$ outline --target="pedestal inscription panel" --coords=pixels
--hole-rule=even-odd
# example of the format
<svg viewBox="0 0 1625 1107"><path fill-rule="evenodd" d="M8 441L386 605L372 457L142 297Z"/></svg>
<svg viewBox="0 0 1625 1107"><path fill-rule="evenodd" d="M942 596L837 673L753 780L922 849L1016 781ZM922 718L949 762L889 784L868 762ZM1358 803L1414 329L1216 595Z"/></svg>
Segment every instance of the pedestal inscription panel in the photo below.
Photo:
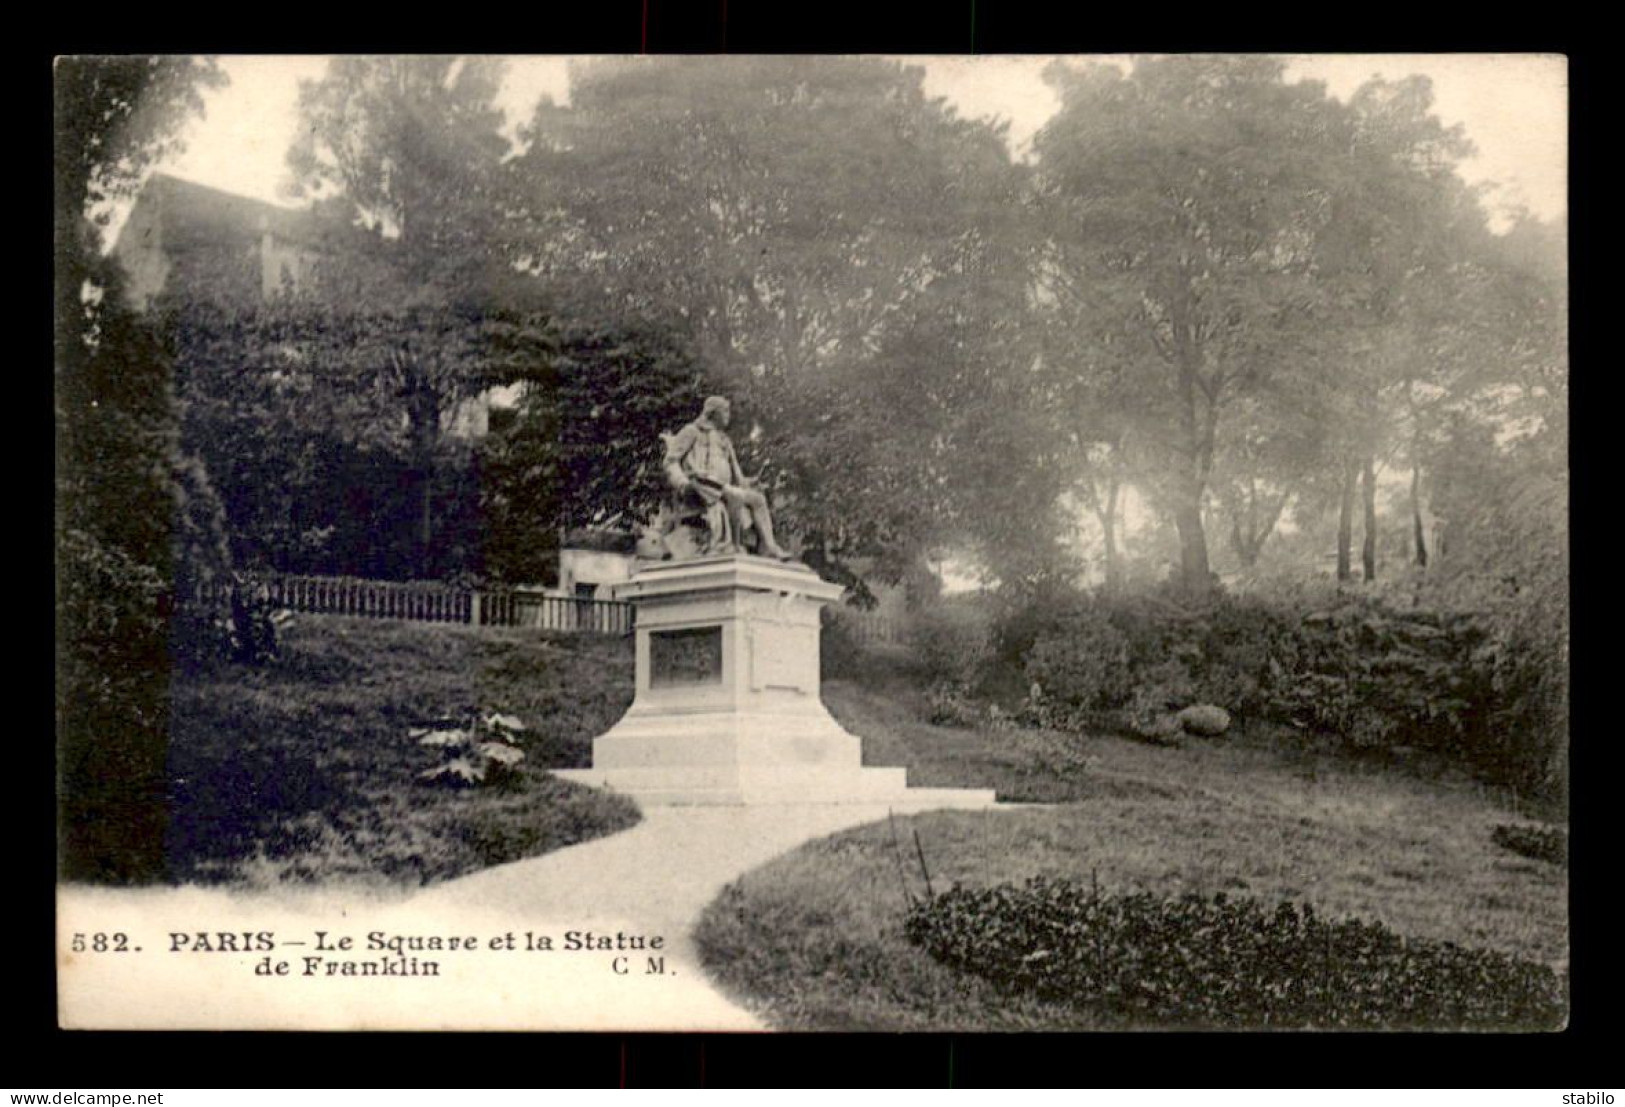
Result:
<svg viewBox="0 0 1625 1107"><path fill-rule="evenodd" d="M714 626L679 630L655 631L649 633L650 687L675 687L717 684L722 683L722 627Z"/></svg>

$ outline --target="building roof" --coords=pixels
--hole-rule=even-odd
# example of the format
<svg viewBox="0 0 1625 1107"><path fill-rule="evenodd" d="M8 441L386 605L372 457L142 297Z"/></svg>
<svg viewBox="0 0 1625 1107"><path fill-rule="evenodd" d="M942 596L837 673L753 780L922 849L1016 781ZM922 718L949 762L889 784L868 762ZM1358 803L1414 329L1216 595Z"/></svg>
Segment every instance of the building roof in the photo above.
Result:
<svg viewBox="0 0 1625 1107"><path fill-rule="evenodd" d="M134 218L145 207L161 224L165 250L174 251L201 245L216 246L255 241L267 230L283 240L313 244L320 238L316 222L309 209L284 207L160 173L153 173L142 190L120 237L143 221Z"/></svg>

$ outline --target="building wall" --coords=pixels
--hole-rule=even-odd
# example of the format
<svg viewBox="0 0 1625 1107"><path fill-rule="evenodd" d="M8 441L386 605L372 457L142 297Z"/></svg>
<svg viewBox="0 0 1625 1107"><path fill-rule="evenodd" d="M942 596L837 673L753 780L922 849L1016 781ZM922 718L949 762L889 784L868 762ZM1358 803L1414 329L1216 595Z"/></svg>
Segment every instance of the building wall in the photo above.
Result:
<svg viewBox="0 0 1625 1107"><path fill-rule="evenodd" d="M282 290L286 280L295 290L309 280L316 258L311 252L277 237L267 230L262 234L259 247L260 287L262 299L269 300Z"/></svg>
<svg viewBox="0 0 1625 1107"><path fill-rule="evenodd" d="M577 585L593 587L592 599L611 599L609 585L630 580L636 561L634 555L566 548L560 551L558 595L577 598Z"/></svg>
<svg viewBox="0 0 1625 1107"><path fill-rule="evenodd" d="M164 287L172 267L164 246L162 213L157 203L135 204L112 252L126 277L125 295L127 305L136 310L145 310Z"/></svg>

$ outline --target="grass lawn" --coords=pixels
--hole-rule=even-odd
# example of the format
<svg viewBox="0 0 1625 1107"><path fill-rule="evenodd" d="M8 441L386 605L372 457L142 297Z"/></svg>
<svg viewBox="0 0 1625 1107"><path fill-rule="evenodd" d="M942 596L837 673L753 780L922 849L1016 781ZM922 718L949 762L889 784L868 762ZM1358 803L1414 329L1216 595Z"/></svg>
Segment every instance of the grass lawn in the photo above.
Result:
<svg viewBox="0 0 1625 1107"><path fill-rule="evenodd" d="M905 885L917 897L926 890L912 841L917 831L933 885L980 887L1042 875L1099 884L1101 892L1212 893L1309 903L1322 915L1380 921L1403 935L1484 947L1567 969L1567 875L1561 866L1520 857L1492 841L1495 826L1517 820L1466 780L1422 779L1400 768L1363 766L1323 753L1243 740L1191 740L1183 749L1159 748L1111 736L1070 737L1013 729L949 729L918 722L913 695L896 677L826 683L825 701L846 727L864 738L867 763L909 765L911 785L992 785L1003 798L1029 802L987 812L941 812L896 819L894 827L883 822L813 842L742 877L708 908L697 935L708 970L726 990L777 1028L813 1030L915 1030L1086 1029L1095 1024L1078 1009L1005 994L986 981L941 965L904 938Z"/></svg>
<svg viewBox="0 0 1625 1107"><path fill-rule="evenodd" d="M552 635L534 631L308 616L287 628L282 660L261 668L230 666L173 677L169 774L172 819L167 851L172 880L262 886L288 882L350 881L386 887L416 886L615 832L638 821L631 802L557 780L545 769L589 765L591 739L609 727L630 705L633 684L631 639ZM513 714L527 726L519 742L526 754L517 779L505 787L452 790L419 784L417 774L439 763L443 754L409 737L409 730L449 719L465 725L475 712Z"/></svg>

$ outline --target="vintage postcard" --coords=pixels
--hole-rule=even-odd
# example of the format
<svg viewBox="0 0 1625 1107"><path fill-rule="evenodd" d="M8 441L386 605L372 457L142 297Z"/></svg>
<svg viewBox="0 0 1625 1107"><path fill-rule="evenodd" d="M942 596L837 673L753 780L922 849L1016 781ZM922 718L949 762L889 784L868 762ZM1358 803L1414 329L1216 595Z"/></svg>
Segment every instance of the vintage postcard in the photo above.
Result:
<svg viewBox="0 0 1625 1107"><path fill-rule="evenodd" d="M1568 1022L1568 474L1567 67L1556 55L1143 55L1139 56L92 56L56 61L58 1022L66 1029L725 1031L1288 1030L1560 1031Z"/></svg>

